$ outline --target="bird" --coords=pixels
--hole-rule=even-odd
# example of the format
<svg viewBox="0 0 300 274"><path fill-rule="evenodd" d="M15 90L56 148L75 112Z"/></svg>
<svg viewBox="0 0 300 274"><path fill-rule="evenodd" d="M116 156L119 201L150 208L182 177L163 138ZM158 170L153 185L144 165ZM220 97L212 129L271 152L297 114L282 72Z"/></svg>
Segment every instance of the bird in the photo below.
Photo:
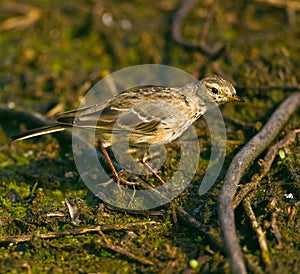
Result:
<svg viewBox="0 0 300 274"><path fill-rule="evenodd" d="M133 87L125 90L109 100L104 102L74 110L68 111L57 115L56 121L52 124L45 126L28 130L12 137L12 142L23 140L42 135L66 130L73 127L86 130L90 129L95 130L96 135L100 141L100 147L109 165L116 180L121 181L105 149L115 143L122 142L128 142L130 147L145 147L151 145L165 144L170 143L178 138L198 119L208 110L209 103L214 103L218 106L228 102L234 101L245 102L242 98L236 94L236 90L231 82L218 75L212 75L181 87L168 87L156 85L146 85Z"/></svg>

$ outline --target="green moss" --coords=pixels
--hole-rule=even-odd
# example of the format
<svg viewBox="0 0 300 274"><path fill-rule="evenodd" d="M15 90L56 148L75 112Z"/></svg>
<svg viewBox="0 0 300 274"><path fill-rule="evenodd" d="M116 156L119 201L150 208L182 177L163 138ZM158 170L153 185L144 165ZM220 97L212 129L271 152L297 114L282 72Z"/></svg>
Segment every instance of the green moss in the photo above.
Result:
<svg viewBox="0 0 300 274"><path fill-rule="evenodd" d="M28 112L46 113L60 101L62 110L76 108L90 85L109 73L128 66L144 63L162 63L180 68L200 78L205 75L221 71L235 79L238 92L247 100L246 104L229 104L222 107L226 125L228 141L225 163L216 186L203 196L198 195L199 182L205 173L210 155L209 132L202 120L196 124L201 151L198 169L192 185L174 201L183 206L211 230L216 235L220 235L217 208L217 196L228 167L235 154L266 122L274 110L291 92L280 89L272 90L257 90L255 86L273 86L296 85L299 78L300 46L298 26L299 18L295 16L296 24L288 25L286 10L269 5L247 1L219 1L205 42L211 50L217 43L226 44L226 52L215 61L210 60L198 52L184 49L171 39L171 19L181 1L101 1L96 4L91 1L73 1L31 0L29 4L41 9L42 16L36 23L24 29L20 28L0 32L0 100L2 105L9 105ZM32 239L25 243L13 244L0 242L0 273L11 273L34 273L162 273L167 266L171 273L190 272L189 263L191 259L201 261L200 272L215 273L228 272L228 262L218 249L211 251L206 238L179 222L175 224L170 212L164 211L168 206L155 212L140 214L117 211L105 206L81 181L72 158L72 150L67 156L55 137L45 137L8 146L8 137L26 128L21 122L0 116L0 235L32 235ZM299 210L292 216L288 214L299 201L299 141L295 140L285 151L285 159L276 158L268 175L261 184L252 202L257 217L264 223L270 223L273 210L267 207L270 200L276 198L278 209L276 223L282 236L282 249L278 248L275 236L267 225L263 228L266 232L272 263L277 272L296 273L299 269ZM108 231L104 232L112 243L155 262L152 267L101 246L101 237L96 233L64 236L52 239L41 239L38 234L75 228L64 199L69 198L80 211L80 226L155 221L160 223L154 226L148 225L129 231ZM255 235L243 210L239 208L236 224L245 254L264 269ZM182 32L184 38L197 43L202 33L209 4L204 1L195 6L184 23ZM169 145L167 162L161 172L163 178L170 178L178 166L180 158L176 145ZM19 14L12 10L6 11L1 5L0 14L0 23ZM299 117L297 113L283 130L299 128ZM105 12L111 13L114 23L111 27L103 24L102 17ZM121 27L124 19L132 23L130 28ZM156 184L156 179L151 176L145 176L146 181ZM22 198L15 202L10 195L11 191ZM259 167L255 165L248 170L251 174L259 171ZM293 199L287 199L284 194L293 193ZM247 174L242 180L246 181L251 176ZM125 206L131 201L123 200ZM252 90L243 88L252 85Z"/></svg>

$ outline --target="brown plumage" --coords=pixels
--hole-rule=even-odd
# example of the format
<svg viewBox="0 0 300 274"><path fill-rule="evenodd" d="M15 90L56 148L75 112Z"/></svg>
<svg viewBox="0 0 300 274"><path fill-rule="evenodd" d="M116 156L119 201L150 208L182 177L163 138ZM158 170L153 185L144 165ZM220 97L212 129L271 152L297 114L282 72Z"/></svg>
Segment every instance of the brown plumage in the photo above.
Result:
<svg viewBox="0 0 300 274"><path fill-rule="evenodd" d="M98 136L104 147L110 146L113 142L129 141L130 146L142 146L152 144L163 144L171 142L182 135L185 130L196 120L207 111L207 101L212 101L219 105L231 101L243 101L243 99L236 95L236 91L231 83L219 76L214 75L206 78L199 82L190 84L179 88L174 88L158 86L139 86L124 91L106 102L60 114L54 124L47 126L30 130L13 137L13 141L23 140L29 138L45 134L64 130L73 127L89 129L95 129Z"/></svg>

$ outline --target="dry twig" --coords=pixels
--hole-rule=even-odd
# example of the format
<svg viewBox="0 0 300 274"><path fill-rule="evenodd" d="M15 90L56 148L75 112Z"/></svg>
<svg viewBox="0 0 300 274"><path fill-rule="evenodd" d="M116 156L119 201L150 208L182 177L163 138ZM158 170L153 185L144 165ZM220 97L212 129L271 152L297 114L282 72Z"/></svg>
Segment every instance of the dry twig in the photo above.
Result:
<svg viewBox="0 0 300 274"><path fill-rule="evenodd" d="M148 259L139 255L137 255L119 246L112 244L111 242L102 231L103 230L99 229L99 234L103 237L95 242L99 244L102 246L107 249L109 249L115 252L126 256L131 259L135 260L142 264L151 265L155 264L154 263Z"/></svg>
<svg viewBox="0 0 300 274"><path fill-rule="evenodd" d="M282 236L276 223L277 222L276 219L277 215L279 211L278 208L276 211L272 213L271 222L270 221L272 232L274 235L277 241L277 243L278 243L276 248L279 249L283 248L282 247Z"/></svg>
<svg viewBox="0 0 300 274"><path fill-rule="evenodd" d="M39 234L38 233L38 237L42 239L49 239L56 238L69 235L79 235L96 232L102 231L121 230L132 230L140 228L146 225L155 225L158 223L152 220L151 222L131 223L126 224L92 225L81 227L77 227L70 229L62 230L55 232L50 232ZM0 242L15 243L15 244L27 242L33 239L33 237L36 235L30 234L26 235L12 236L8 235L0 236Z"/></svg>
<svg viewBox="0 0 300 274"><path fill-rule="evenodd" d="M191 227L196 231L197 231L206 237L208 241L215 250L220 250L224 253L226 252L223 248L222 242L221 238L217 236L212 234L209 230L209 227L201 223L197 220L194 218L187 212L182 208L178 206L175 206L176 212L177 215L179 220L186 226L188 226L187 225Z"/></svg>
<svg viewBox="0 0 300 274"><path fill-rule="evenodd" d="M195 50L207 56L213 60L217 59L225 49L225 44L218 44L214 46L208 46L205 40L205 37L207 33L212 20L214 14L214 10L217 2L217 0L214 0L212 4L211 3L211 8L207 16L206 21L203 26L203 29L201 34L199 43L193 43L183 38L181 33L183 22L188 15L191 10L197 2L196 0L183 0L181 5L175 14L172 26L172 35L174 40L184 48L191 50Z"/></svg>
<svg viewBox="0 0 300 274"><path fill-rule="evenodd" d="M154 221L149 222L133 223L124 224L104 225L93 225L82 227L78 227L70 229L63 230L55 232L50 232L39 234L36 236L42 239L49 239L56 238L69 235L81 235L91 233L99 233L102 237L102 239L96 242L105 248L106 248L126 256L143 264L153 265L153 262L144 257L135 254L121 247L112 244L103 233L102 231L121 230L132 230L136 229L143 228L147 225L154 225L158 223ZM27 242L32 240L36 235L29 235L9 236L5 236L0 236L0 243L4 242L17 244Z"/></svg>
<svg viewBox="0 0 300 274"><path fill-rule="evenodd" d="M262 252L262 258L265 264L269 266L271 263L266 239L265 234L260 225L256 217L251 205L250 197L248 197L244 199L243 204L246 211L251 221L253 229L254 229L257 235L259 244Z"/></svg>
<svg viewBox="0 0 300 274"><path fill-rule="evenodd" d="M278 153L278 150L289 145L290 143L294 141L299 130L293 130L288 132L284 138L274 145L270 147L262 162L262 168L260 174L254 174L251 178L250 182L242 186L238 194L234 197L233 204L233 209L235 209L240 203L248 194L250 192L257 188L258 185L262 178L267 175L275 158Z"/></svg>
<svg viewBox="0 0 300 274"><path fill-rule="evenodd" d="M38 8L25 4L11 1L7 1L7 2L2 3L1 8L7 11L18 12L16 13L25 14L23 15L7 19L0 24L0 31L7 31L12 29L21 28L26 28L31 26L39 20L41 16L41 10Z"/></svg>
<svg viewBox="0 0 300 274"><path fill-rule="evenodd" d="M239 152L234 158L231 163L225 178L225 181L219 197L219 217L224 241L230 261L232 272L241 274L246 273L246 269L243 258L240 246L237 239L234 215L232 204L233 198L236 192L240 180L246 170L255 159L268 147L284 124L288 121L291 115L297 110L300 105L300 93L296 92L291 94L278 108L273 114L267 123L260 132L251 139Z"/></svg>

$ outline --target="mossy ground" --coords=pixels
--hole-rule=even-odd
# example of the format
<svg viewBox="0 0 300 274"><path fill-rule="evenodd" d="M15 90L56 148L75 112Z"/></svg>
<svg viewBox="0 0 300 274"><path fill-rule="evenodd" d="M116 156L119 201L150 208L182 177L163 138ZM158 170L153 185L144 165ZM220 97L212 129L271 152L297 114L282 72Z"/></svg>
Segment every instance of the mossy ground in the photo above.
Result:
<svg viewBox="0 0 300 274"><path fill-rule="evenodd" d="M56 105L61 111L76 108L85 92L97 81L108 74L122 68L139 64L156 63L177 67L199 78L212 73L216 67L234 79L237 87L252 86L295 86L300 78L299 66L300 58L299 12L288 13L286 9L255 1L246 5L246 1L219 1L207 39L208 44L219 42L226 44L226 51L218 60L212 61L199 53L185 50L172 41L171 32L172 17L180 2L168 0L156 1L43 1L32 0L23 2L39 9L41 16L33 25L0 32L0 103L22 111L46 113ZM101 200L95 197L80 180L69 148L63 148L54 135L12 145L7 145L10 136L27 128L21 117L1 116L0 124L0 236L33 234L32 240L18 244L0 243L0 273L167 273L197 273L188 266L191 259L201 261L200 270L205 273L229 273L229 266L226 256L219 250L212 249L205 238L181 223L174 223L172 209L167 207L158 211L158 215L125 213L102 207ZM277 156L270 172L262 181L252 200L253 208L266 234L274 273L298 273L300 266L299 251L300 241L299 232L300 222L299 207L300 155L298 138L285 149L286 158L282 159ZM247 104L228 104L222 108L226 125L228 142L226 160L217 185L204 196L197 196L197 179L203 176L209 157L209 132L202 119L196 123L202 155L194 185L174 201L183 207L218 235L219 229L216 201L227 167L237 151L251 138L268 119L279 104L291 92L279 88L273 90L239 89L240 95L246 99ZM41 239L38 234L69 229L75 226L70 219L65 199L75 202L80 212L80 225L115 224L136 222L157 221L157 225L147 225L132 232L124 230L105 233L112 243L154 261L153 265L143 264L101 246L101 235L94 233L64 236L53 239ZM243 209L239 207L236 221L242 247L249 260L265 269L255 234ZM183 36L197 42L210 1L203 1L196 5L184 23ZM0 8L0 24L10 18L21 15L17 9ZM292 118L275 141L279 141L287 130L300 127L299 111ZM278 245L270 224L274 211L279 231L282 236L282 245ZM104 14L112 17L112 24L103 24ZM260 169L254 165L245 180ZM275 207L269 204L276 199ZM0 7L8 1L1 1Z"/></svg>

